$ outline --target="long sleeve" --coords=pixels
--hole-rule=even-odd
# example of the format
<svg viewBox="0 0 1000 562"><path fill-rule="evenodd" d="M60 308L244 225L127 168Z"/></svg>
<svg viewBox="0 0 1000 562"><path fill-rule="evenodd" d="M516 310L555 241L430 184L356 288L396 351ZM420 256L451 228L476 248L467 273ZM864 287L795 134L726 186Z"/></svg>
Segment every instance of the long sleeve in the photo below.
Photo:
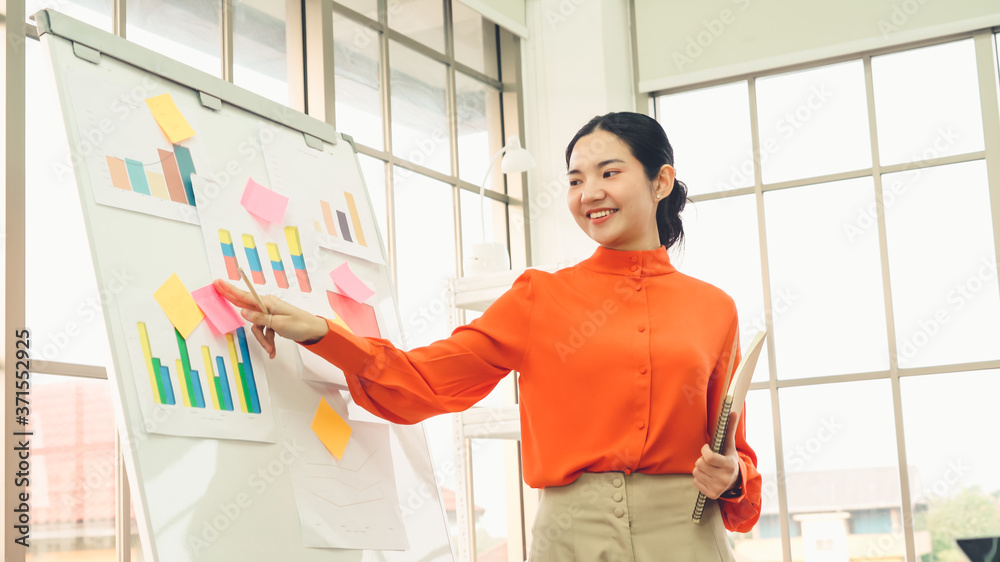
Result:
<svg viewBox="0 0 1000 562"><path fill-rule="evenodd" d="M532 307L531 270L528 270L480 317L468 325L457 328L450 337L407 352L400 350L387 340L358 337L328 319L329 332L318 342L303 346L343 369L354 401L373 414L394 423L411 424L438 414L461 411L470 407L487 395L505 375L518 368L525 354L530 335L529 323Z"/></svg>
<svg viewBox="0 0 1000 562"><path fill-rule="evenodd" d="M761 492L762 480L756 466L756 454L746 441L746 409L745 404L736 429L735 440L738 457L742 494L734 498L722 498L718 500L725 527L733 532L748 532L758 520L761 509ZM733 339L739 337L738 322L734 304L732 324L725 340L726 346L721 354L709 380L709 412L718 412L727 389L723 383L726 379L727 370L730 364L729 357ZM732 362L732 371L738 366L741 356L737 340L735 359Z"/></svg>

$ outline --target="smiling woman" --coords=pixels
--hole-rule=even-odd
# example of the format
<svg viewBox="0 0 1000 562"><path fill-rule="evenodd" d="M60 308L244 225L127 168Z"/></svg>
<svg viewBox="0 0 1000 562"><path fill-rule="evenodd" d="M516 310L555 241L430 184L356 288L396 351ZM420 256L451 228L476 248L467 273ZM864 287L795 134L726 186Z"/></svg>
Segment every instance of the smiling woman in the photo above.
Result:
<svg viewBox="0 0 1000 562"><path fill-rule="evenodd" d="M650 250L663 245L668 248L683 240L683 227L679 216L684 207L687 196L686 185L676 180L673 165L673 150L662 127L653 119L642 114L621 112L595 117L582 128L568 145L566 155L570 185L568 200L570 210L578 224L589 236L603 246L621 250ZM613 225L610 215L618 215Z"/></svg>
<svg viewBox="0 0 1000 562"><path fill-rule="evenodd" d="M269 314L263 314L245 292L220 280L216 285L254 324L268 323L269 335L253 331L268 352L275 352L274 334L290 337L343 370L355 404L393 423L411 424L441 413L462 411L484 399L509 372L518 371L523 472L526 484L543 490L529 557L532 562L612 560L653 561L669 550L678 560L733 561L724 528L746 533L759 517L761 484L754 452L746 442L743 415L735 436L718 455L708 447L708 414L718 410L738 334L735 302L718 288L675 271L666 249L683 238L678 213L684 204L686 188L674 178L671 149L662 128L648 116L613 113L590 122L570 143L570 210L583 230L601 245L590 259L553 273L529 268L480 318L456 329L451 336L404 352L385 340L359 337L339 326L268 295ZM712 499L699 526L690 520L699 491Z"/></svg>

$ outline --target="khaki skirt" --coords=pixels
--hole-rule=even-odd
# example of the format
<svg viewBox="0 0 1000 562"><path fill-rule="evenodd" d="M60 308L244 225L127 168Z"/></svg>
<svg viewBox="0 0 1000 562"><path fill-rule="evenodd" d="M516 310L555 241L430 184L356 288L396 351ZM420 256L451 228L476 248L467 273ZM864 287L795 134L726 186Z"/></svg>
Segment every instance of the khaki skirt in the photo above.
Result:
<svg viewBox="0 0 1000 562"><path fill-rule="evenodd" d="M692 476L683 474L649 475L638 473L607 472L603 473L584 473L571 485L543 488L538 513L533 527L528 562L735 562L732 553L717 502L708 500L701 523L693 523L691 517L698 494Z"/></svg>

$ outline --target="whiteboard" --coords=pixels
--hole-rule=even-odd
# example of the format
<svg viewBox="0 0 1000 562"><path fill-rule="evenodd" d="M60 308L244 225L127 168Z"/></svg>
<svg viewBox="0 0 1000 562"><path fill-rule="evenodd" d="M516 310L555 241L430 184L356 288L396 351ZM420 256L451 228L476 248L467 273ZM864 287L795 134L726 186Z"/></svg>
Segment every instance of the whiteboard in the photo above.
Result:
<svg viewBox="0 0 1000 562"><path fill-rule="evenodd" d="M240 337L213 332L203 320L186 338L175 332L152 296L174 273L191 292L229 274L231 265L243 266L261 289L329 318L346 300L330 272L344 265L375 294L362 307L381 336L400 344L400 324L382 243L351 138L318 121L52 10L37 14L40 37L55 75L112 353L109 378L145 559L158 561L259 560L452 560L449 534L422 425L397 426L375 418L355 405L342 385L342 373L286 340L279 340L277 358L269 360L245 327ZM353 430L341 460L335 460L309 427L322 398ZM250 179L288 197L288 208L278 223L262 220L241 206L240 199ZM189 139L170 143L144 100L167 94L196 133ZM336 470L354 473L353 480L326 476ZM231 250L227 253L223 231L232 230ZM127 287L111 283L127 271Z"/></svg>

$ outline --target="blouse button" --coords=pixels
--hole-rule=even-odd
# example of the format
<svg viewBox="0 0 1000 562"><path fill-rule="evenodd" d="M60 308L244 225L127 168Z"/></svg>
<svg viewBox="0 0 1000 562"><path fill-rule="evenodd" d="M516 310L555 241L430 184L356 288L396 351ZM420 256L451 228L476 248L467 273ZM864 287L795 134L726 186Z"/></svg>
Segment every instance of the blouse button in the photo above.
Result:
<svg viewBox="0 0 1000 562"><path fill-rule="evenodd" d="M619 492L615 492L612 497L615 502L621 502L623 498L622 494Z"/></svg>
<svg viewBox="0 0 1000 562"><path fill-rule="evenodd" d="M640 421L637 425L639 430L644 429L645 425L644 421Z"/></svg>
<svg viewBox="0 0 1000 562"><path fill-rule="evenodd" d="M634 255L630 257L630 261L635 262L637 262L638 259L636 255L635 257Z"/></svg>
<svg viewBox="0 0 1000 562"><path fill-rule="evenodd" d="M624 473L627 475L629 475L633 472L628 468L626 468L625 470L624 468Z"/></svg>
<svg viewBox="0 0 1000 562"><path fill-rule="evenodd" d="M640 374L646 374L647 370L645 367L643 367L639 369Z"/></svg>
<svg viewBox="0 0 1000 562"><path fill-rule="evenodd" d="M638 329L639 332L642 333L645 331L645 327L643 326L639 326Z"/></svg>
<svg viewBox="0 0 1000 562"><path fill-rule="evenodd" d="M634 272L639 270L637 265L632 265L630 268L630 270Z"/></svg>
<svg viewBox="0 0 1000 562"><path fill-rule="evenodd" d="M639 292L642 290L642 286L641 285L636 287L636 291Z"/></svg>
<svg viewBox="0 0 1000 562"><path fill-rule="evenodd" d="M614 511L614 515L619 518L620 518L624 516L624 511L620 508L615 508Z"/></svg>
<svg viewBox="0 0 1000 562"><path fill-rule="evenodd" d="M612 481L612 485L617 488L621 487L623 483L621 479L620 478L616 478ZM627 469L625 470L626 474L628 474L629 473Z"/></svg>

